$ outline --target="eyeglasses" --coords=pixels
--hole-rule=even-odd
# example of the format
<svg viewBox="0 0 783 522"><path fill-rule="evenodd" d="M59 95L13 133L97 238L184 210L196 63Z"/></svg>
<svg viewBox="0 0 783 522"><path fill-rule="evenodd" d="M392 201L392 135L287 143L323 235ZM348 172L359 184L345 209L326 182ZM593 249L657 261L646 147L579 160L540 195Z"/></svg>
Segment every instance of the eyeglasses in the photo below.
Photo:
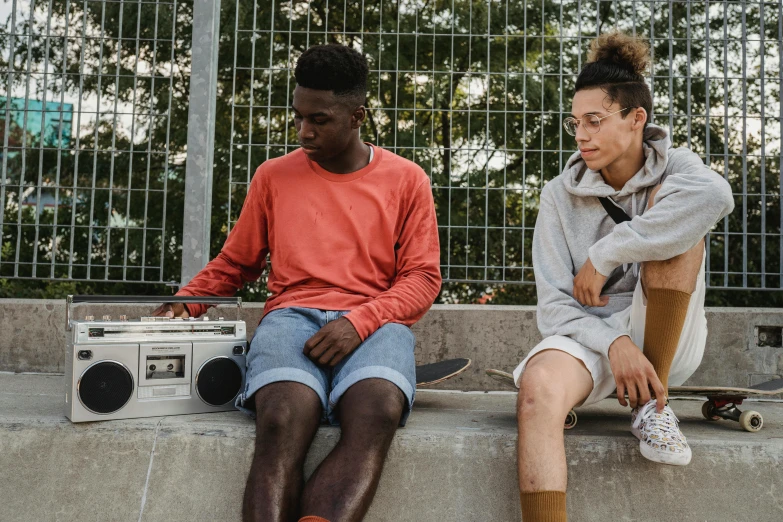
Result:
<svg viewBox="0 0 783 522"><path fill-rule="evenodd" d="M563 126L567 133L572 136L576 136L577 129L580 124L584 127L586 131L592 134L597 134L600 130L600 124L602 120L607 118L610 116L632 108L634 107L628 107L614 112L602 117L592 114L588 115L583 118L579 119L571 117L566 118L563 122Z"/></svg>

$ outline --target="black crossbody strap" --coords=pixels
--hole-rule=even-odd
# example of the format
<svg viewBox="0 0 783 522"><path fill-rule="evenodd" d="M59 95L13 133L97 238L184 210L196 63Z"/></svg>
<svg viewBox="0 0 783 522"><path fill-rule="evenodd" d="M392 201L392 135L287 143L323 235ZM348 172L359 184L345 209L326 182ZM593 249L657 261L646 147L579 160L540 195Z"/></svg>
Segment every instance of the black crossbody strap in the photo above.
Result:
<svg viewBox="0 0 783 522"><path fill-rule="evenodd" d="M608 215L618 224L631 220L631 217L627 215L625 211L614 203L610 198L606 197L598 197L598 198Z"/></svg>
<svg viewBox="0 0 783 522"><path fill-rule="evenodd" d="M618 224L632 220L631 218L623 209L616 205L614 201L607 197L598 197L599 200L607 213L617 225ZM615 268L604 285L604 289L612 286L625 276L625 265Z"/></svg>

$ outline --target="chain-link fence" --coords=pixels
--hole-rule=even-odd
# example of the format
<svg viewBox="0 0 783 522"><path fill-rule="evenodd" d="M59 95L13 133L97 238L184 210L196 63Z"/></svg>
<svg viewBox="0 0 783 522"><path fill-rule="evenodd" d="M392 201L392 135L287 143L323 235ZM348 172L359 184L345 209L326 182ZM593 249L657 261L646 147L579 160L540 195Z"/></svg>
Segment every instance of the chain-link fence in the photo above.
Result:
<svg viewBox="0 0 783 522"><path fill-rule="evenodd" d="M648 38L654 61L648 80L655 96L652 121L670 129L675 145L689 146L731 183L737 210L715 226L708 239L708 285L713 288L783 289L780 194L783 74L783 8L779 2L628 0L605 1L449 0L269 2L194 0L170 3L133 0L36 2L27 9L15 0L0 13L7 19L0 40L6 87L1 198L5 205L0 276L147 281L188 280L219 247L239 213L252 172L262 162L298 147L290 109L295 60L308 46L337 41L362 51L370 62L369 120L364 128L365 138L417 162L430 175L438 212L443 277L448 281L503 285L533 282L531 243L541 187L561 172L576 143L561 128L590 39L614 27Z"/></svg>
<svg viewBox="0 0 783 522"><path fill-rule="evenodd" d="M179 252L183 207L168 196L184 178L184 141L172 135L172 121L187 114L187 98L181 98L181 82L190 74L187 65L189 29L181 27L182 3L173 2L107 1L6 1L0 4L0 131L2 135L2 168L0 189L2 237L0 253L0 276L14 278L162 282L179 276Z"/></svg>

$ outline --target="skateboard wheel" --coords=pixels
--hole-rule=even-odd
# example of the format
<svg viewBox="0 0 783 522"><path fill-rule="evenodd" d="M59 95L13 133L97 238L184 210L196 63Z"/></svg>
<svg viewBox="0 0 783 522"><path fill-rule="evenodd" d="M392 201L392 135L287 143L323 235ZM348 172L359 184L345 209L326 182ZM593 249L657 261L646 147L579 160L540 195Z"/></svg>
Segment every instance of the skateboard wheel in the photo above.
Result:
<svg viewBox="0 0 783 522"><path fill-rule="evenodd" d="M760 430L763 426L763 418L761 414L755 411L749 410L744 412L740 415L739 422L740 426L745 430L749 432L756 432Z"/></svg>
<svg viewBox="0 0 783 522"><path fill-rule="evenodd" d="M564 424L564 429L569 430L575 427L577 423L577 415L574 410L570 410L566 417Z"/></svg>
<svg viewBox="0 0 783 522"><path fill-rule="evenodd" d="M701 411L704 418L710 421L714 421L721 420L719 416L715 415L714 410L715 408L711 402L707 401L708 402L703 403Z"/></svg>

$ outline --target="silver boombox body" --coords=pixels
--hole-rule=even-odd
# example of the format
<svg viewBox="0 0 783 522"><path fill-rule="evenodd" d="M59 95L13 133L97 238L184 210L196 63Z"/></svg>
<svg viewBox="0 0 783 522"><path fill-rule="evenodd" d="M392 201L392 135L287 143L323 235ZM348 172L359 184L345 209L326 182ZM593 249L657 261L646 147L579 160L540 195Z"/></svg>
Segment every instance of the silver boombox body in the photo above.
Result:
<svg viewBox="0 0 783 522"><path fill-rule="evenodd" d="M88 316L85 320L70 320L71 303L100 302L150 302L155 298L138 297L69 296L67 307L68 334L65 375L66 379L65 415L74 422L161 416L235 410L234 402L244 385L247 346L245 321L202 318L176 319L156 317L143 317L138 320L127 320L122 315L117 321L105 315L101 321ZM234 298L177 298L177 302L237 303L241 307L241 301Z"/></svg>

